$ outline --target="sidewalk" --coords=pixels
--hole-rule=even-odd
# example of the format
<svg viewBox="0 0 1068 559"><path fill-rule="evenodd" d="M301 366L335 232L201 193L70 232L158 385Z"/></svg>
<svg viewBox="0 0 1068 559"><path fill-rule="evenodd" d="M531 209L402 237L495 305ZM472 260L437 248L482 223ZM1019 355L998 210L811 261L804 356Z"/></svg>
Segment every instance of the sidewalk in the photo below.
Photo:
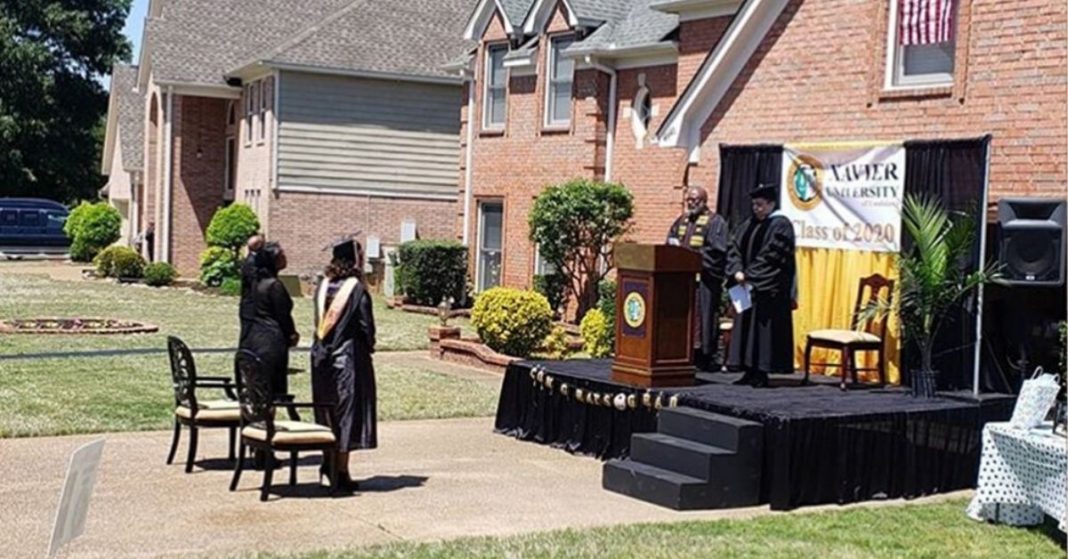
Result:
<svg viewBox="0 0 1068 559"><path fill-rule="evenodd" d="M381 449L354 454L353 476L361 482L362 491L351 497L329 498L317 484L317 467L309 464L300 468L297 488L287 487L288 471L275 473L276 489L268 503L257 501L261 472L245 471L238 492L227 492L231 472L225 460L226 437L224 431L203 431L200 443L200 467L191 474L183 474L183 464L164 465L170 433L161 432L109 434L84 536L64 550L63 556L82 558L228 556L257 551L290 551L349 548L401 540L438 540L474 535L496 536L573 527L577 528L627 523L752 516L769 513L766 507L726 511L676 512L601 490L601 462L492 433L492 418L472 419L380 423ZM69 453L98 435L0 440L0 549L17 557L42 557L46 549ZM178 457L185 457L184 437Z"/></svg>

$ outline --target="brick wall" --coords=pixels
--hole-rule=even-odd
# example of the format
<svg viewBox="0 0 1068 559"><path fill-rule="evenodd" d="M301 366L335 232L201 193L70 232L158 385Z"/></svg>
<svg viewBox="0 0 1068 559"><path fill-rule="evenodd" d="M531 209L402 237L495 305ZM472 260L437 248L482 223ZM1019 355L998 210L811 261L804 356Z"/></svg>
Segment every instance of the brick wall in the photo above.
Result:
<svg viewBox="0 0 1068 559"><path fill-rule="evenodd" d="M174 176L171 193L171 263L184 276L195 277L200 267L200 254L208 246L203 237L214 214L223 204L223 192L225 176L225 153L226 99L179 96L174 99Z"/></svg>
<svg viewBox="0 0 1068 559"><path fill-rule="evenodd" d="M269 239L280 243L286 252L289 265L288 273L298 274L319 272L329 259L329 252L321 251L330 241L343 234L362 231L361 242L368 236L378 236L383 246L399 245L402 224L406 219L415 221L419 239L442 239L455 237L456 202L329 194L317 194L282 192L270 202L270 221L272 225L268 235Z"/></svg>
<svg viewBox="0 0 1068 559"><path fill-rule="evenodd" d="M718 144L847 140L953 139L993 134L989 188L992 201L1004 196L1064 196L1068 175L1068 133L1066 119L1068 64L1065 2L961 0L954 86L933 93L909 92L889 94L882 90L885 66L887 2L844 0L805 2L794 0L788 6L704 128L701 165L692 171L697 180L714 185L718 179Z"/></svg>

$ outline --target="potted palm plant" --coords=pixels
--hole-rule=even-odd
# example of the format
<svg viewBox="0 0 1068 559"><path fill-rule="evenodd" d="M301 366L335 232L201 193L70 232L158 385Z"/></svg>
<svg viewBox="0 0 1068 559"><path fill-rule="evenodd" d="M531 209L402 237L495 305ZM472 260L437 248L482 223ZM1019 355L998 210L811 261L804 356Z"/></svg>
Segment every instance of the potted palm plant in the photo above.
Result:
<svg viewBox="0 0 1068 559"><path fill-rule="evenodd" d="M933 368L934 343L940 330L945 323L953 319L951 312L958 303L981 285L1001 281L999 267L989 263L975 271L967 272L966 262L973 245L975 232L974 219L963 214L950 215L936 198L924 195L919 196L907 195L904 203L902 219L905 230L912 242L911 250L898 257L899 292L893 307L884 301L874 302L865 309L865 314L870 317L881 316L892 311L897 311L904 341L914 344L920 355L919 370L913 370L911 375L913 395L919 397L934 397L939 372Z"/></svg>

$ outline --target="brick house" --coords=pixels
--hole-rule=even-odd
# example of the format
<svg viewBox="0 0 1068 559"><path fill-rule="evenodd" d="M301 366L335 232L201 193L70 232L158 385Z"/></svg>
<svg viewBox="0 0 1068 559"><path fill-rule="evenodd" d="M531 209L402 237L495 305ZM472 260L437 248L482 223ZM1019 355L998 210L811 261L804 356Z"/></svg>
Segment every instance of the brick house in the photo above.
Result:
<svg viewBox="0 0 1068 559"><path fill-rule="evenodd" d="M1068 134L1065 130L1068 69L1068 12L1063 2L953 0L952 39L931 45L902 46L897 42L899 0L481 0L469 18L465 38L479 42L462 64L468 102L462 113L465 160L459 232L470 243L476 289L497 285L529 286L540 265L525 222L534 197L547 185L578 176L620 182L635 194L635 241L659 243L681 207L682 190L689 185L707 187L715 201L719 166L717 145L860 140L949 139L991 135L989 186L991 204L1005 196L1064 196L1068 175Z"/></svg>
<svg viewBox="0 0 1068 559"><path fill-rule="evenodd" d="M196 276L206 228L216 209L237 200L254 208L269 239L281 242L288 252L291 273L312 272L325 264L320 248L336 235L359 230L385 248L400 242L402 234L432 238L453 236L459 183L461 79L441 67L463 47L464 0L382 0L370 3L359 0L318 0L305 2L218 0L151 0L134 89L143 104L143 181L133 191L133 236L155 222L155 257L173 263L187 278Z"/></svg>

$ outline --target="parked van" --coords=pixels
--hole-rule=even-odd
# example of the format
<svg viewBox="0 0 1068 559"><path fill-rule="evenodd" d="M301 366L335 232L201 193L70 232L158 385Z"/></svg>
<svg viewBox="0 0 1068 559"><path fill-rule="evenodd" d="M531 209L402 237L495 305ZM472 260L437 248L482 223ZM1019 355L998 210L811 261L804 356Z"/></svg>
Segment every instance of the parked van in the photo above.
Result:
<svg viewBox="0 0 1068 559"><path fill-rule="evenodd" d="M71 241L62 230L70 212L64 205L52 200L24 198L0 198L0 253L6 256L34 254L67 254Z"/></svg>

